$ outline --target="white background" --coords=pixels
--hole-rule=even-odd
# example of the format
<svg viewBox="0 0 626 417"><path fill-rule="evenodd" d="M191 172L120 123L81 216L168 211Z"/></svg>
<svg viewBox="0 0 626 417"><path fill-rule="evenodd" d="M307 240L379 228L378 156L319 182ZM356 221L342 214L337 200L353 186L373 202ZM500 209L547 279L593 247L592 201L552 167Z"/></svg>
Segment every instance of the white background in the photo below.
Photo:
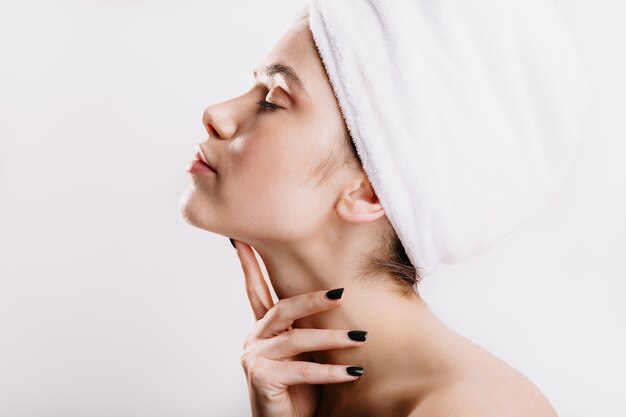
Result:
<svg viewBox="0 0 626 417"><path fill-rule="evenodd" d="M34 1L0 1L0 417L247 416L249 409L245 377L239 363L243 338L254 326L238 259L227 238L186 225L177 211L178 200L190 181L184 168L193 157L193 145L206 139L200 116L206 106L244 93L252 84L252 67L260 63L301 1ZM626 417L626 215L626 110L624 1L557 1L574 36L592 82L597 109L589 118L589 135L564 190L542 217L519 228L492 250L458 265L443 266L420 287L424 298L446 323L523 372L544 392L563 417Z"/></svg>

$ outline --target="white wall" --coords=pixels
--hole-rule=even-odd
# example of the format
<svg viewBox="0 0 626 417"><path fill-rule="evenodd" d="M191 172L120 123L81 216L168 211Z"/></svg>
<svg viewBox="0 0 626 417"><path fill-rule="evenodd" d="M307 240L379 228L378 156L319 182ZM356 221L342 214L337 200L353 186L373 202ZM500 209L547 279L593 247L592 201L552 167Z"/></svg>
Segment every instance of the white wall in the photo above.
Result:
<svg viewBox="0 0 626 417"><path fill-rule="evenodd" d="M245 378L239 362L242 340L255 324L246 296L239 262L227 238L192 228L180 218L176 205L189 180L184 168L193 155L192 145L205 139L200 114L207 105L243 93L252 85L252 67L260 62L280 35L286 20L302 1L86 1L0 0L0 417L68 416L249 416ZM625 160L626 66L623 23L626 15L623 1L558 0L590 72L600 108L569 183L545 215L519 229L491 251L463 263L442 268L421 287L425 299L446 323L522 371L542 389L563 417L626 416L626 334L626 175Z"/></svg>

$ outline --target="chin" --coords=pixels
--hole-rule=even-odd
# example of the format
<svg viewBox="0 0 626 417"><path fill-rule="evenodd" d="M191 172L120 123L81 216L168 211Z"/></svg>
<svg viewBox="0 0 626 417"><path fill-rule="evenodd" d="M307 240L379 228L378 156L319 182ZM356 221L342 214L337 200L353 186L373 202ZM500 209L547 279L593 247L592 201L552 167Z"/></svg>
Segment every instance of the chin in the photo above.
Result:
<svg viewBox="0 0 626 417"><path fill-rule="evenodd" d="M178 202L178 212L186 223L195 227L212 233L223 234L220 225L219 220L215 218L213 200L208 196L197 189L193 186L189 186L185 192L181 196Z"/></svg>
<svg viewBox="0 0 626 417"><path fill-rule="evenodd" d="M178 203L178 211L184 221L193 226L200 227L201 223L200 215L202 206L198 200L197 191L192 187L188 187L186 191L181 196Z"/></svg>

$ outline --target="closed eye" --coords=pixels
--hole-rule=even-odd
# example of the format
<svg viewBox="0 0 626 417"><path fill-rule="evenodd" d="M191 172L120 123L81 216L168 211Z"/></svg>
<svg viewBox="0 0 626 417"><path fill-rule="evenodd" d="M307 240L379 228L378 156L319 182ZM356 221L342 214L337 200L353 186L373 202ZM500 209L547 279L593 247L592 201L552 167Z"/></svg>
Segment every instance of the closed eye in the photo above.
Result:
<svg viewBox="0 0 626 417"><path fill-rule="evenodd" d="M282 107L270 102L266 100L260 100L256 102L256 103L260 105L263 109L271 111L274 111Z"/></svg>

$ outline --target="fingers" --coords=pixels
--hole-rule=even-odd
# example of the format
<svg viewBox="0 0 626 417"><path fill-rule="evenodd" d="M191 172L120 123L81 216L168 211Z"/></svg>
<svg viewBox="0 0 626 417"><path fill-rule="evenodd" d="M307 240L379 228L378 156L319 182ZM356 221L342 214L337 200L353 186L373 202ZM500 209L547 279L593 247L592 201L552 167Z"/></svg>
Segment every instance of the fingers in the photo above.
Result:
<svg viewBox="0 0 626 417"><path fill-rule="evenodd" d="M244 243L239 241L235 241L237 253L244 273L246 292L256 320L263 318L266 314L274 305L271 294L262 273L261 269L250 245Z"/></svg>
<svg viewBox="0 0 626 417"><path fill-rule="evenodd" d="M357 380L364 372L363 368L355 366L324 364L320 364L313 362L293 361L258 360L251 364L247 368L247 374L253 385L261 387L266 386L274 386L278 384L284 387L301 384L322 384L337 383Z"/></svg>
<svg viewBox="0 0 626 417"><path fill-rule="evenodd" d="M366 339L367 332L358 330L349 331L345 330L325 329L302 329L298 328L287 331L273 338L259 340L254 347L255 354L268 359L279 360L289 358L298 354L305 352L333 349L346 348L361 346Z"/></svg>
<svg viewBox="0 0 626 417"><path fill-rule="evenodd" d="M266 338L273 337L289 329L293 322L298 319L307 316L339 306L342 302L342 298L334 299L327 298L328 290L320 290L294 296L279 300L258 323L257 327L254 332L256 337L261 338ZM343 293L343 288L332 290L336 295L337 290Z"/></svg>

